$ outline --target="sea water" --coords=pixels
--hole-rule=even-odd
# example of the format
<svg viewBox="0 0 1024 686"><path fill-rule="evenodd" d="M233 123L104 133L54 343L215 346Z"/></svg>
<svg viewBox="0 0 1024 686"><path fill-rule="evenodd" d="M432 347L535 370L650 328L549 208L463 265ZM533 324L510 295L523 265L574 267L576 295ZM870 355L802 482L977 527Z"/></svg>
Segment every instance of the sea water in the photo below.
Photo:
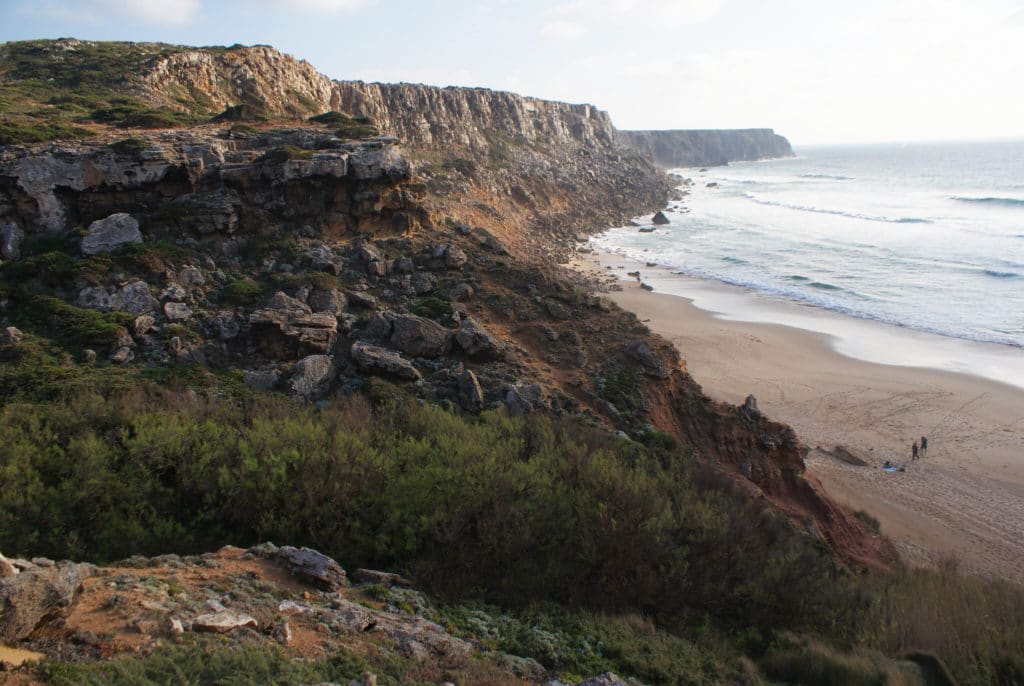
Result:
<svg viewBox="0 0 1024 686"><path fill-rule="evenodd" d="M649 233L638 230L651 227L650 217L637 220L644 226L613 229L594 240L599 247L688 276L741 286L767 299L794 303L960 341L990 344L998 359L984 377L1001 378L1000 366L1008 359L1011 367L1024 365L1024 142L957 143L798 148L796 158L734 164L721 168L676 170L693 181L684 200L665 212L672 222ZM956 364L937 363L929 366L957 368ZM835 333L815 324L807 328Z"/></svg>

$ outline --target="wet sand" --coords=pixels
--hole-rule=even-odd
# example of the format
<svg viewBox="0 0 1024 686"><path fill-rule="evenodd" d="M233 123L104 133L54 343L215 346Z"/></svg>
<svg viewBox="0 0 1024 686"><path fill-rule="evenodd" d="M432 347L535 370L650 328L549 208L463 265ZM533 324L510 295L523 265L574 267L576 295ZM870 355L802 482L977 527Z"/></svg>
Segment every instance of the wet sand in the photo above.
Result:
<svg viewBox="0 0 1024 686"><path fill-rule="evenodd" d="M674 343L686 361L687 369L711 398L737 404L753 393L763 413L793 426L809 449L808 466L834 497L855 510L865 510L879 519L884 533L893 539L908 561L927 564L952 553L967 570L1024 583L1024 389L984 378L936 369L880 364L840 355L831 337L788 326L724 320L698 308L686 297L642 290L636 282L620 282L624 290L608 294L619 305L637 314L651 329ZM646 274L655 271L615 255L596 253L578 259L575 265L611 279L605 266L624 266ZM836 445L845 446L869 463L854 467L826 453ZM930 447L924 459L911 461L911 443L926 434ZM886 460L907 468L905 473L889 473L881 468ZM858 326L860 321L834 314L847 325Z"/></svg>

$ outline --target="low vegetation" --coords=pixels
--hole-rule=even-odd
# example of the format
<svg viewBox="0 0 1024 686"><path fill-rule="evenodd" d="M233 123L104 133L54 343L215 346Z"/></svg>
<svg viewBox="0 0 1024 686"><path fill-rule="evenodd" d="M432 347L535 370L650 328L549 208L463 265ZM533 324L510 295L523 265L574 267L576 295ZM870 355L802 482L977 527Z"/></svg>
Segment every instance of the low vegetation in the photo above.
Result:
<svg viewBox="0 0 1024 686"><path fill-rule="evenodd" d="M448 603L430 614L456 632L539 661L550 669L572 675L613 667L653 683L676 683L697 664L705 675L735 674L744 653L780 683L806 683L824 673L839 675L819 683L888 683L909 664L887 658L915 650L935 653L964 684L1011 683L1022 674L1018 656L1024 649L1024 591L1005 584L966 578L951 568L857 578L836 567L826 547L762 505L732 491L727 482L670 441L630 442L559 419L488 413L475 420L416 403L387 401L377 408L355 399L315 410L267 395L241 401L137 386L133 388L99 396L81 391L64 402L7 402L0 419L0 550L62 558L110 560L138 553L193 552L268 539L315 546L350 566L367 565L407 572ZM497 605L484 614L506 618L480 624L474 599ZM822 637L816 644L795 642L787 633Z"/></svg>

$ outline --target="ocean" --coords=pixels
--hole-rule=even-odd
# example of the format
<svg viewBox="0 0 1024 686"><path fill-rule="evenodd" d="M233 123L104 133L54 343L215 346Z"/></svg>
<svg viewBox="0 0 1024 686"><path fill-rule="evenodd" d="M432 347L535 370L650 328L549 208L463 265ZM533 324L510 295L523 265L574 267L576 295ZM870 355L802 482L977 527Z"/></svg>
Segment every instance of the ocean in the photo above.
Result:
<svg viewBox="0 0 1024 686"><path fill-rule="evenodd" d="M946 338L999 346L987 349L1012 361L1024 360L1024 142L889 145L799 148L796 158L732 164L728 167L676 170L693 182L685 199L666 211L672 222L647 234L632 226L613 229L593 240L601 249L665 268L678 275L743 287L763 300L787 302ZM659 290L687 290L680 285L660 279ZM955 363L934 365L965 371ZM653 226L646 216L637 220L647 227ZM982 375L998 378L998 368Z"/></svg>

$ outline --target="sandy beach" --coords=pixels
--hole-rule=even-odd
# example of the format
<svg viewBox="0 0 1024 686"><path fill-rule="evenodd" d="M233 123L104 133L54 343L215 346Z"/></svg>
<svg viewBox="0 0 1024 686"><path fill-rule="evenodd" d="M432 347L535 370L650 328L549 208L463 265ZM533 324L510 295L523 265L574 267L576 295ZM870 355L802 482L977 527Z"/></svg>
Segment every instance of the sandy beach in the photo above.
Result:
<svg viewBox="0 0 1024 686"><path fill-rule="evenodd" d="M934 369L874 363L839 354L831 337L783 325L724 320L694 306L688 298L641 289L636 281L616 281L624 287L607 295L621 306L632 311L654 331L676 344L692 375L712 398L738 404L753 393L765 414L792 425L809 449L808 466L833 496L855 510L865 510L879 519L884 533L892 538L908 561L925 564L954 554L966 570L1024 583L1024 389L976 376ZM608 268L639 269L645 276L656 271L616 255L596 253L579 258L574 265L613 280ZM829 454L835 446L844 446L867 463L866 467L849 464ZM911 443L926 434L930 446L924 459L911 461ZM836 315L851 326L864 326L864 336L871 336L873 324ZM886 460L906 468L905 472L890 473L881 468ZM740 296L742 289L708 283L707 288L730 289Z"/></svg>

